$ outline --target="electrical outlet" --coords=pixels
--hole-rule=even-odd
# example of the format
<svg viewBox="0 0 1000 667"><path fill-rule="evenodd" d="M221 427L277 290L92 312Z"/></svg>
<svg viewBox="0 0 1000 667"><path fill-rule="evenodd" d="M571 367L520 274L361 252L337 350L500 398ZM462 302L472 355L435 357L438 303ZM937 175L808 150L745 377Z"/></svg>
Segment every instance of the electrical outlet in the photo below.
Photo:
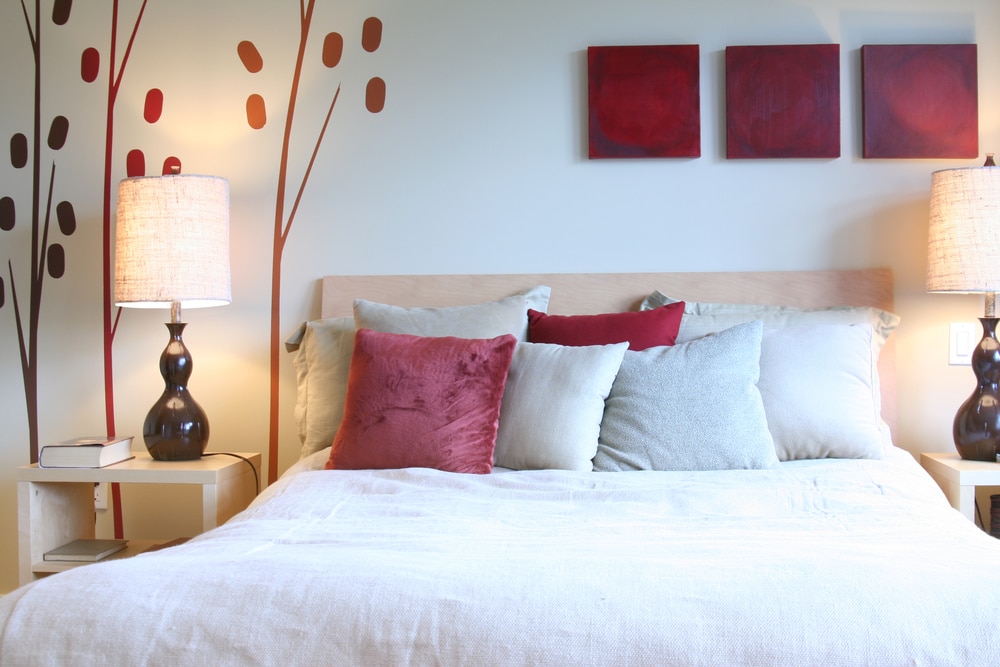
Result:
<svg viewBox="0 0 1000 667"><path fill-rule="evenodd" d="M970 365L972 352L979 341L976 324L968 322L951 322L950 327L950 342L949 346L950 354L949 365Z"/></svg>
<svg viewBox="0 0 1000 667"><path fill-rule="evenodd" d="M108 483L104 482L94 484L94 501L96 510L108 510Z"/></svg>

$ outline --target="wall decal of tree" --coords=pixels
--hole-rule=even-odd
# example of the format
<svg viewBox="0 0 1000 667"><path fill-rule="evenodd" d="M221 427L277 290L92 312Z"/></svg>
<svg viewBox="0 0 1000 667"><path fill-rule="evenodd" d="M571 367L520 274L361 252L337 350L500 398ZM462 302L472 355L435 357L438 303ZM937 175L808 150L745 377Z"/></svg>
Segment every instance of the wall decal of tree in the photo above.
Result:
<svg viewBox="0 0 1000 667"><path fill-rule="evenodd" d="M24 256L8 257L7 266L8 285L0 277L0 307L6 306L8 292L16 327L26 404L29 438L29 462L36 463L38 454L38 339L43 289L46 278L59 279L65 274L67 266L66 251L62 244L53 240L55 230L51 226L56 188L56 162L53 156L43 184L43 163L50 153L55 154L64 147L68 138L70 123L66 116L54 115L49 121L45 142L48 152L42 153L42 66L43 22L39 0L30 13L23 0L21 6L33 63L33 110L31 136L18 132L12 136L9 143L11 165L16 169L31 168L31 196L29 220L31 226L27 273L20 272L22 283L15 278L15 264L24 260ZM76 216L71 202L59 201L54 211L59 233L68 238L76 231ZM11 231L17 226L19 217L15 200L9 195L0 198L0 231ZM65 25L70 17L72 0L55 0L50 21L57 26Z"/></svg>
<svg viewBox="0 0 1000 667"><path fill-rule="evenodd" d="M43 284L46 276L55 279L62 277L68 267L63 245L50 239L50 225L55 188L56 163L53 159L48 179L47 192L43 192L42 167L45 156L41 148L43 110L41 103L42 79L42 27L41 0L36 1L32 15L22 0L21 4L34 62L34 103L31 139L23 133L15 133L10 139L10 162L18 170L30 165L32 170L31 236L30 269L27 275L28 309L24 312L18 288L25 289L15 278L15 258L8 258L9 286L0 276L0 309L6 305L9 292L18 335L29 428L29 461L36 462L38 453L38 332ZM102 194L102 304L105 418L108 435L116 434L114 397L112 345L120 311L112 304L112 218L114 207L114 147L115 109L126 68L148 1L142 0L128 34L124 52L119 56L119 24L120 0L112 0L110 38L106 61L107 89ZM91 45L83 50L80 60L80 76L85 83L95 84L102 73L102 51ZM55 116L50 122L45 144L52 153L64 148L69 131L69 120L63 116ZM150 88L145 95L142 118L149 124L157 123L163 113L164 97L160 88ZM54 208L58 231L65 237L76 231L76 216L71 202L61 201ZM0 232L13 230L18 220L16 201L5 195L0 200ZM70 19L73 7L72 0L53 0L51 20L55 26L65 26ZM145 155L135 148L127 153L125 163L127 176L146 175ZM118 485L112 485L112 500L116 536L121 537L121 503ZM180 160L170 155L163 162L162 173L169 174L174 166L180 166Z"/></svg>
<svg viewBox="0 0 1000 667"><path fill-rule="evenodd" d="M315 0L300 0L299 16L300 36L286 110L275 203L271 276L270 331L269 347L270 363L269 441L268 452L268 484L276 481L278 474L279 377L281 346L280 306L281 296L281 265L283 252L308 180L340 93L341 85L337 86L314 144L312 152L297 184L294 198L286 214L286 209L289 180L291 138L301 79L305 62L306 48L312 25ZM321 53L321 63L328 69L336 68L340 64L344 48L344 39L340 33L330 32L325 36ZM382 40L382 21L375 17L369 17L362 24L361 45L364 51L371 53L378 49ZM254 75L262 70L264 59L253 42L243 40L237 47L237 54L246 71ZM374 76L366 86L365 106L372 113L383 111L387 88L383 79ZM247 124L254 129L260 129L267 124L266 104L262 96L254 93L247 98L246 107Z"/></svg>

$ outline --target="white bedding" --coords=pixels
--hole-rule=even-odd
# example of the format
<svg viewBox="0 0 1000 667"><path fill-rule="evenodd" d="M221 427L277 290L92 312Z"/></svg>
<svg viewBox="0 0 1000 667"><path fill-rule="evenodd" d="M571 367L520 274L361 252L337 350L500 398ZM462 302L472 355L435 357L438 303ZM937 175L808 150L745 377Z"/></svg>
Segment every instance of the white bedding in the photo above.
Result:
<svg viewBox="0 0 1000 667"><path fill-rule="evenodd" d="M591 665L1000 665L1000 543L961 518L908 453L893 449L886 460L827 460L784 463L779 469L750 471L593 473L545 471L465 475L422 469L359 472L308 470L324 460L323 451L294 468L231 522L185 544L156 553L76 569L35 582L0 599L0 665L128 664L193 665L303 664L308 665L498 664Z"/></svg>

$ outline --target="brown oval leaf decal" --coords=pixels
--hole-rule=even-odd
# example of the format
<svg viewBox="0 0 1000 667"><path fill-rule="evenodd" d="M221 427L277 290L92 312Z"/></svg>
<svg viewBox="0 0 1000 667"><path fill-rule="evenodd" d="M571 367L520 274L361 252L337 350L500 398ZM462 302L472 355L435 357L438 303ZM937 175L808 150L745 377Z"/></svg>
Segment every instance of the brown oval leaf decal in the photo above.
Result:
<svg viewBox="0 0 1000 667"><path fill-rule="evenodd" d="M328 68L332 68L338 65L342 56L344 43L342 35L336 32L332 32L327 34L324 40L322 52L322 62Z"/></svg>
<svg viewBox="0 0 1000 667"><path fill-rule="evenodd" d="M379 48L382 37L382 22L377 17L370 17L364 21L362 32L362 45L365 51L369 52L373 52Z"/></svg>
<svg viewBox="0 0 1000 667"><path fill-rule="evenodd" d="M374 77L368 83L366 89L366 107L369 112L374 113L378 113L382 111L385 105L386 93L386 85L384 80L378 77Z"/></svg>
<svg viewBox="0 0 1000 667"><path fill-rule="evenodd" d="M247 121L251 128L256 129L260 129L264 127L266 123L266 112L264 99L259 94L252 94L247 98L246 107Z"/></svg>
<svg viewBox="0 0 1000 667"><path fill-rule="evenodd" d="M263 59L255 45L252 42L244 40L239 43L237 47L238 57L248 72L255 73L261 71L263 64Z"/></svg>

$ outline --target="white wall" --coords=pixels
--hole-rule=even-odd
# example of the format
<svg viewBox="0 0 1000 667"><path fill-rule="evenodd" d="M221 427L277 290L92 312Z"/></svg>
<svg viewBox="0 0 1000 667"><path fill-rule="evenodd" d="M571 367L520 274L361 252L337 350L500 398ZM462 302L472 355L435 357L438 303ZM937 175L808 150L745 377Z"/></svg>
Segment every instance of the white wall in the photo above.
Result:
<svg viewBox="0 0 1000 667"><path fill-rule="evenodd" d="M947 366L948 321L973 321L982 312L981 298L924 294L926 224L930 173L938 168L979 164L981 160L861 160L859 47L868 43L979 43L980 150L1000 148L1000 45L1000 5L993 0L711 1L696 3L667 0L458 2L454 0L339 2L319 0L293 147L293 173L301 173L334 88L343 87L285 252L281 330L317 314L317 280L323 273L407 273L761 270L892 267L897 283L900 444L914 452L949 450L951 416L973 387L970 369ZM155 166L168 153L182 157L185 172L226 175L232 186L234 301L230 307L188 312L185 339L196 360L190 388L212 418L212 449L267 451L269 280L276 172L298 26L298 1L176 2L150 3L126 75L118 108L115 179L124 177L124 151L140 145ZM44 284L39 391L42 442L103 430L100 245L103 83L85 85L79 78L79 53L88 45L107 51L110 10L76 2L70 23L60 28L45 25L43 118L60 112L71 118L70 142L58 155L57 197L74 202L81 229L67 243L67 277ZM842 157L834 160L725 160L723 51L728 44L839 43L841 47ZM702 73L702 158L672 160L586 160L586 46L699 43ZM0 409L5 427L0 459L0 591L16 586L15 467L27 462L27 425L10 294L0 313ZM118 432L136 432L162 387L155 364L166 340L162 313L126 310L114 345ZM20 3L7 3L0 13L0 137L30 131L30 60ZM194 531L192 512L168 522L146 493L128 495L126 524L136 537ZM297 447L292 414L294 379L287 355L282 367L282 470L294 460ZM25 272L27 223L0 235L0 259L13 261L15 280ZM327 31L341 31L349 45L343 63L331 72L318 66L318 44ZM0 194L28 202L27 174L0 163ZM267 99L270 123L260 132L246 127L243 101L254 91ZM363 85L373 75L387 80L386 110L374 116L363 109ZM356 47L363 19L374 14L385 26L382 47L371 55ZM139 118L143 94L151 85L164 89L164 119L150 127ZM236 58L236 43L252 39L265 57L264 71L250 76ZM122 2L123 21L131 21L139 2Z"/></svg>

